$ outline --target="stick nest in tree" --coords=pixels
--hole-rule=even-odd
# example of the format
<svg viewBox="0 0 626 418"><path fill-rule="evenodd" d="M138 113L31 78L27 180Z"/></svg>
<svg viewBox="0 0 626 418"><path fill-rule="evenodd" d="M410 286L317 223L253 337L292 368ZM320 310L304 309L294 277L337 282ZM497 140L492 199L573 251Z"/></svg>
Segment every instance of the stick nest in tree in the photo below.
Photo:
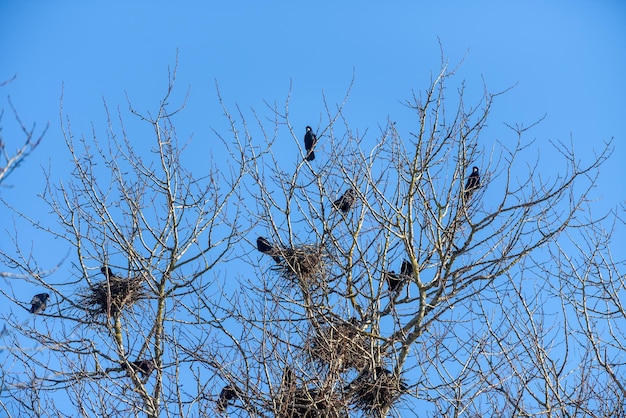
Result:
<svg viewBox="0 0 626 418"><path fill-rule="evenodd" d="M345 407L342 400L336 393L328 392L317 389L297 387L293 387L289 390L283 391L280 401L277 417L292 418L346 418Z"/></svg>
<svg viewBox="0 0 626 418"><path fill-rule="evenodd" d="M358 408L367 413L378 415L378 411L384 410L393 404L407 388L406 384L402 378L400 378L389 371L381 367L377 367L373 370L368 370L364 372L352 382L351 387L353 394L354 405Z"/></svg>
<svg viewBox="0 0 626 418"><path fill-rule="evenodd" d="M323 247L314 245L303 245L297 247L287 248L280 250L281 262L279 268L285 277L292 281L298 281L309 286L323 286L326 279L326 270L325 255Z"/></svg>
<svg viewBox="0 0 626 418"><path fill-rule="evenodd" d="M370 362L370 339L356 328L357 322L354 318L347 322L344 321L332 323L319 327L315 333L308 341L308 352L313 360L340 371L344 371L348 369L353 368L360 370L366 367Z"/></svg>
<svg viewBox="0 0 626 418"><path fill-rule="evenodd" d="M116 276L112 276L106 279L92 285L82 296L82 301L93 316L103 314L109 316L115 316L122 312L122 310L136 303L145 296L144 277L140 276L136 277L122 278Z"/></svg>

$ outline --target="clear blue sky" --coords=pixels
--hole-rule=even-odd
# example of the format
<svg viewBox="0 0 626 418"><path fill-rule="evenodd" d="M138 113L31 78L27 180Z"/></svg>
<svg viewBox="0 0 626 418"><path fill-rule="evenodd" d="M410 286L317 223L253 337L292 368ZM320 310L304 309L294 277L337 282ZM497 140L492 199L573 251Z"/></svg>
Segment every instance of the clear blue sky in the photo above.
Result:
<svg viewBox="0 0 626 418"><path fill-rule="evenodd" d="M2 196L13 201L27 198L25 189L42 183L37 168L43 163L58 167L67 160L59 131L59 98L64 84L65 108L76 130L89 131L91 122L104 126L103 97L110 106L126 108L125 90L140 110L154 108L165 87L168 65L173 64L177 48L180 62L179 81L181 95L187 85L191 85L191 100L185 115L189 122L185 128L199 139L207 137L219 118L214 85L217 80L228 103L263 108L263 100L283 102L293 82L292 117L303 125L316 122L322 110L320 101L322 89L331 102L341 97L355 69L356 83L347 112L353 127L374 129L390 116L408 131L412 116L399 103L424 86L439 64L438 37L453 63L467 55L459 76L473 89L482 89L482 76L493 92L518 83L515 89L496 103L490 125L501 129L503 123L530 122L547 113L547 119L535 132L539 148L549 140L573 140L581 155L606 138L616 137L617 154L606 168L604 181L625 176L624 157L623 98L626 92L626 4L621 1L549 1L337 2L170 2L150 1L64 2L0 0L0 80L17 74L17 80L0 90L4 108L9 94L25 122L52 123L44 144L11 180L14 190L2 188ZM5 136L10 145L11 126L5 126Z"/></svg>
<svg viewBox="0 0 626 418"><path fill-rule="evenodd" d="M179 54L178 97L190 86L190 101L178 127L183 136L193 133L195 141L215 141L211 127L221 127L223 122L214 91L217 80L226 103L263 109L265 101L283 103L292 84L291 117L296 126L316 125L322 111L322 90L332 104L342 98L354 72L356 82L346 112L352 128L370 129L372 138L389 115L405 133L413 128L414 116L400 104L413 92L426 87L431 73L440 69L439 39L452 63L465 58L457 80L465 79L470 91L481 92L483 80L492 92L517 84L513 90L496 101L489 125L493 139L508 140L503 123L531 123L547 113L545 121L530 133L546 167L551 164L550 140L572 141L581 158L586 159L593 148L600 149L603 141L615 137L615 154L604 167L597 192L599 212L626 200L626 152L624 120L626 89L626 2L621 0L515 1L318 1L314 2L108 1L56 1L0 0L0 81L18 75L15 81L0 90L0 102L4 108L3 135L10 151L20 139L6 102L9 95L26 124L51 125L42 145L0 188L2 197L35 219L48 220L48 209L38 203L37 194L43 192L44 180L41 167L51 167L53 180L68 178L68 156L59 126L59 99L64 88L64 110L70 116L75 133L90 135L92 122L103 138L106 121L102 99L112 108L126 109L125 91L140 111L155 109L166 88L168 68ZM20 231L20 241L32 244L43 268L54 265L68 250L25 229ZM0 206L0 245L5 251L12 246L6 231L13 232L13 214ZM24 289L24 300L30 299L34 289Z"/></svg>

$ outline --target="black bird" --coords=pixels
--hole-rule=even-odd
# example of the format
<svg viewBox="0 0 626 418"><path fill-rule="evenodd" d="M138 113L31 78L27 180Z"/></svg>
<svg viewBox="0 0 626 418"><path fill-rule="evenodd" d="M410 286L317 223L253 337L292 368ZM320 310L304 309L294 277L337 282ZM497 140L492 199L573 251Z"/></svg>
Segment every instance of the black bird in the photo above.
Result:
<svg viewBox="0 0 626 418"><path fill-rule="evenodd" d="M472 195L476 189L480 186L480 182L479 167L474 166L470 175L467 180L464 191L464 197L466 204L470 200Z"/></svg>
<svg viewBox="0 0 626 418"><path fill-rule="evenodd" d="M257 238L257 250L265 254L271 255L275 262L279 263L281 260L279 256L277 255L279 251L265 238L261 236Z"/></svg>
<svg viewBox="0 0 626 418"><path fill-rule="evenodd" d="M407 280L413 273L413 269L412 265L409 261L405 259L402 263L400 273L399 275L394 272L396 271L385 272L384 277L388 285L389 290L392 292L396 291L400 287L404 280Z"/></svg>
<svg viewBox="0 0 626 418"><path fill-rule="evenodd" d="M402 263L401 267L400 274L404 276L412 276L413 274L413 267L410 261L405 259Z"/></svg>
<svg viewBox="0 0 626 418"><path fill-rule="evenodd" d="M41 293L43 294L38 294L33 297L31 301L31 307L29 311L30 313L37 314L42 312L46 309L47 303L47 301L50 297L48 293Z"/></svg>
<svg viewBox="0 0 626 418"><path fill-rule="evenodd" d="M394 378L394 374L389 370L379 366L377 366L374 371L375 380L382 379L389 380ZM408 387L404 379L400 378L397 381L397 388L401 391L407 391Z"/></svg>
<svg viewBox="0 0 626 418"><path fill-rule="evenodd" d="M238 398L238 393L236 387L231 385L227 385L221 390L217 404L217 410L220 412L224 412L230 401Z"/></svg>
<svg viewBox="0 0 626 418"><path fill-rule="evenodd" d="M102 274L108 279L112 278L116 278L117 276L113 274L112 270L109 267L103 266L100 268Z"/></svg>
<svg viewBox="0 0 626 418"><path fill-rule="evenodd" d="M392 270L393 271L385 272L384 275L385 279L388 285L389 291L393 292L397 290L402 283L402 278L398 275Z"/></svg>
<svg viewBox="0 0 626 418"><path fill-rule="evenodd" d="M308 125L306 128L306 133L304 138L305 148L307 152L305 159L308 161L312 161L315 159L315 155L313 149L317 141L316 135L312 132L312 128Z"/></svg>
<svg viewBox="0 0 626 418"><path fill-rule="evenodd" d="M370 383L365 386L370 389L361 395L365 398L375 397L376 403L380 403L382 393L395 389L401 391L405 391L409 388L406 382L402 377L396 377L392 371L377 365L373 370L368 368L360 372L358 376L343 389L348 391L355 387L358 387L362 385L364 381ZM394 388L395 384L393 383L397 383L397 387ZM379 396L375 396L377 392ZM372 382L375 385L372 387Z"/></svg>
<svg viewBox="0 0 626 418"><path fill-rule="evenodd" d="M293 370L289 365L284 368L281 386L285 389L289 390L290 389L294 387L295 387L296 381L295 383L295 378Z"/></svg>
<svg viewBox="0 0 626 418"><path fill-rule="evenodd" d="M153 371L155 367L155 362L151 359L144 359L142 360L138 360L130 362L129 363L132 369L136 372L141 373L143 377L149 376ZM127 370L128 368L125 362L122 366L122 370Z"/></svg>
<svg viewBox="0 0 626 418"><path fill-rule="evenodd" d="M356 195L354 189L350 188L338 199L333 202L333 206L337 209L343 212L344 214L348 212L356 199Z"/></svg>

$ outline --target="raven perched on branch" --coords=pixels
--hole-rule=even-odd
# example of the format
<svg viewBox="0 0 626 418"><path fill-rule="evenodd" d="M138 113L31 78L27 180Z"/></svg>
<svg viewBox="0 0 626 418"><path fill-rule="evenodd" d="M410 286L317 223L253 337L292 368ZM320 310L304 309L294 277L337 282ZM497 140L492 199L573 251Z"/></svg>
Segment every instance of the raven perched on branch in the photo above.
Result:
<svg viewBox="0 0 626 418"><path fill-rule="evenodd" d="M402 278L392 270L393 271L385 272L384 275L385 279L388 285L388 288L390 292L394 292L399 288L402 283Z"/></svg>
<svg viewBox="0 0 626 418"><path fill-rule="evenodd" d="M480 184L480 176L478 167L474 166L470 175L467 180L464 190L464 198L466 204L470 199L475 190L479 188Z"/></svg>
<svg viewBox="0 0 626 418"><path fill-rule="evenodd" d="M217 404L217 410L220 412L224 412L230 401L238 398L238 393L236 387L231 385L227 385L221 390Z"/></svg>
<svg viewBox="0 0 626 418"><path fill-rule="evenodd" d="M37 314L42 312L46 309L47 305L47 301L50 297L48 293L44 293L40 294L34 295L31 301L31 307L29 311L30 313Z"/></svg>
<svg viewBox="0 0 626 418"><path fill-rule="evenodd" d="M100 270L101 270L101 272L107 279L116 278L118 277L111 271L110 267L108 267L102 266Z"/></svg>
<svg viewBox="0 0 626 418"><path fill-rule="evenodd" d="M344 213L344 214L348 212L356 200L356 195L354 189L350 188L338 199L333 202L333 206L338 210Z"/></svg>
<svg viewBox="0 0 626 418"><path fill-rule="evenodd" d="M282 259L277 255L281 252L265 238L261 236L257 238L257 250L265 254L272 256L275 262L279 263Z"/></svg>
<svg viewBox="0 0 626 418"><path fill-rule="evenodd" d="M312 161L315 159L315 155L313 149L317 141L316 135L312 132L312 128L308 125L306 128L306 133L304 139L305 148L307 152L305 159L308 161Z"/></svg>
<svg viewBox="0 0 626 418"><path fill-rule="evenodd" d="M402 284L405 280L408 280L413 273L413 267L409 260L404 259L401 265L400 275L396 274L394 270L384 273L384 277L388 285L389 291L394 292L399 289Z"/></svg>
<svg viewBox="0 0 626 418"><path fill-rule="evenodd" d="M149 376L154 371L155 367L154 360L150 359L144 359L140 360L136 360L129 363L131 368L136 372L140 373L144 377ZM123 362L122 366L122 370L127 370L128 368L127 364Z"/></svg>

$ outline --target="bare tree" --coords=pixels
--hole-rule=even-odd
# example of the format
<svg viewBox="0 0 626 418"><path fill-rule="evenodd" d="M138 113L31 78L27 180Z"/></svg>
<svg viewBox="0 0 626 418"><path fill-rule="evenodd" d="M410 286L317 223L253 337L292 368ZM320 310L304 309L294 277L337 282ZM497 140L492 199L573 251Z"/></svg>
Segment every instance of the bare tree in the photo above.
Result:
<svg viewBox="0 0 626 418"><path fill-rule="evenodd" d="M87 416L124 416L140 414L155 417L163 411L183 415L187 407L176 383L182 370L193 359L177 351L177 342L185 340L189 325L203 332L193 320L204 307L215 266L232 256L232 248L239 238L240 184L243 174L243 159L236 160L218 169L207 156L203 172L192 173L185 168L184 149L191 144L179 141L173 120L184 105L174 111L168 108L176 75L175 70L171 75L168 89L155 114L141 115L131 106L130 111L152 132L152 142L134 125L126 127L121 113L117 127L108 108L109 128L105 140L74 136L68 120L62 119L63 133L75 167L71 179L55 185L51 182L43 197L58 218L58 225L41 227L73 249L72 266L63 279L42 276L34 259L21 251L15 256L4 254L28 277L28 281L44 289L50 296L47 309L32 321L21 323L16 315L9 316L8 323L17 331L5 347L22 366L14 373L4 372L4 389L16 403L11 410L15 417L65 414ZM19 335L29 337L40 344L35 351L26 350ZM25 308L30 307L11 292L2 291L12 302Z"/></svg>
<svg viewBox="0 0 626 418"><path fill-rule="evenodd" d="M407 128L390 121L375 134L353 130L344 115L350 89L337 107L323 101L323 112L310 130L291 124L289 96L282 107L269 104L266 115L229 109L218 95L229 129L214 131L229 159L198 174L185 169L185 156L174 125L179 110L169 111L175 72L155 115L132 112L154 135L149 154L135 138L143 133L120 122L116 130L110 114L106 141L74 137L67 121L63 123L66 142L75 164L72 182L49 186L45 196L61 225L45 229L73 248L71 280L55 281L42 275L33 257L18 251L11 262L51 296L46 311L25 324L12 315L7 318L17 332L6 346L18 366L3 374L3 397L12 403L9 414L55 414L94 415L302 417L397 416L573 415L612 416L623 412L620 333L610 342L598 336L598 321L621 320L620 288L609 288L621 263L589 268L590 276L605 271L613 277L573 280L562 239L581 231L598 253L580 264L594 267L610 253L594 237L601 222L589 218L590 197L600 166L611 153L610 143L585 165L563 144L554 145L562 158L554 179L540 175L541 162L529 163L527 133L537 125L511 127L506 141L484 140L488 116L500 93L485 91L471 106L463 84L454 98L448 95L456 73L445 62L426 89L405 103L416 124ZM610 308L599 311L587 288L592 285L599 300L611 300ZM13 304L30 307L10 292L2 292ZM24 348L23 337L39 342L35 351ZM608 384L607 394L596 390L599 383ZM72 402L69 410L58 399Z"/></svg>
<svg viewBox="0 0 626 418"><path fill-rule="evenodd" d="M455 74L445 63L427 90L406 102L419 123L406 135L391 120L377 135L374 147L365 150L366 135L354 132L343 117L343 103L334 111L328 106L317 133L316 160L306 160L309 150L303 148L305 132L291 125L288 100L283 109L271 108L276 120L271 130L256 118L268 146L251 158L251 217L258 220L258 232L272 247L249 261L259 272L240 299L215 307L245 330L209 351L205 357L222 356L230 366L215 370L229 387L239 387L238 399L230 409L245 415L286 416L374 416L431 414L435 416L533 415L548 411L573 413L598 409L592 400L577 409L572 407L571 375L565 374L561 365L574 359L559 360L560 352L552 347L559 335L568 340L568 326L549 325L549 313L540 311L543 296L539 287L531 304L521 290L524 271L541 268L540 254L559 245L559 237L569 229L592 228L595 223L580 221L601 164L610 156L610 144L586 165L580 164L568 148L556 143L563 165L555 180L548 181L539 173L540 161L531 166L525 177L518 177L528 145L524 135L535 126L510 126L512 148L496 142L488 155L482 133L497 95L486 91L476 105L468 106L463 86L455 98L445 97L447 83ZM271 152L285 126L300 151L296 161L284 162Z"/></svg>
<svg viewBox="0 0 626 418"><path fill-rule="evenodd" d="M10 138L7 144L4 131L6 126L4 119L5 113L4 109L0 109L0 187L4 183L6 179L40 143L48 128L48 124L37 137L35 133L35 124L30 129L24 124L9 96L7 100L14 117L24 137L20 145L15 149L10 148L19 142L12 137L13 133L8 134ZM21 277L14 273L6 271L0 271L0 277L4 278L17 277ZM0 87L3 87L15 80L16 76L4 81L0 82ZM6 324L5 323L0 331L0 337L7 335L7 331Z"/></svg>
<svg viewBox="0 0 626 418"><path fill-rule="evenodd" d="M7 143L2 131L4 130L0 129L0 184L2 184L6 179L21 163L40 143L48 128L48 124L38 136L35 132L36 124L29 128L23 122L9 97L7 100L14 117L24 137L21 141L17 141L11 137ZM13 81L15 76L10 79L0 82L0 87L4 86ZM0 109L0 127L4 122L4 109ZM22 144L13 149L15 143L20 143Z"/></svg>

